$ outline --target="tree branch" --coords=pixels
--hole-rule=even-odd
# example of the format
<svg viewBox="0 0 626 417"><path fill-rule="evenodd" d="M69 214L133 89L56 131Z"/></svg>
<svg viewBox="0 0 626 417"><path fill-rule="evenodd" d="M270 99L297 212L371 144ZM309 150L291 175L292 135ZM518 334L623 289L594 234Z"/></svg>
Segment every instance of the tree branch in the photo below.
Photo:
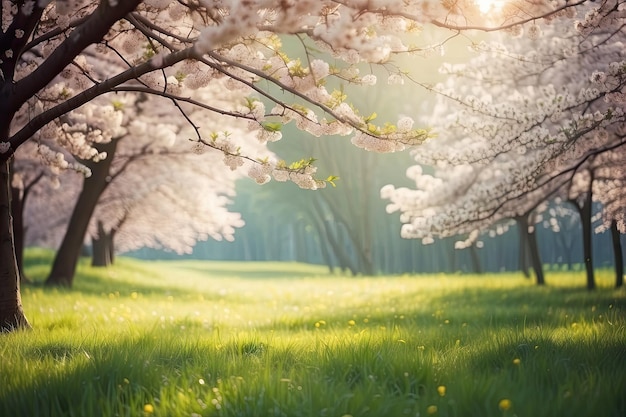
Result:
<svg viewBox="0 0 626 417"><path fill-rule="evenodd" d="M27 125L10 137L9 142L12 148L7 152L0 155L0 161L4 161L8 159L20 145L26 141L45 125L55 119L77 108L103 94L113 91L115 87L153 71L171 66L185 59L191 59L194 55L193 48L188 48L181 51L165 56L158 66L151 60L131 68L101 83L95 85L74 96L50 109L45 111L31 119Z"/></svg>

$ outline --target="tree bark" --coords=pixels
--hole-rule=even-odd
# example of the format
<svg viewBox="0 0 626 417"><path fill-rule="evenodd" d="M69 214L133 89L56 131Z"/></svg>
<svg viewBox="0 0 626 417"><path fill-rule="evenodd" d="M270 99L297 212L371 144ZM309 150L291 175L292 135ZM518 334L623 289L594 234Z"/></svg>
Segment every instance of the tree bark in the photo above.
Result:
<svg viewBox="0 0 626 417"><path fill-rule="evenodd" d="M592 254L592 223L591 219L592 209L592 195L593 173L590 173L591 177L590 182L589 189L581 206L574 201L573 203L578 210L580 216L583 236L583 255L586 272L586 287L588 290L592 290L596 287L594 274Z"/></svg>
<svg viewBox="0 0 626 417"><path fill-rule="evenodd" d="M308 213L312 222L315 224L315 228L317 231L322 258L329 270L329 273L333 274L335 269L333 257L328 247L329 242L325 235L326 231L323 225L324 219L319 216L316 210L309 208Z"/></svg>
<svg viewBox="0 0 626 417"><path fill-rule="evenodd" d="M24 221L24 212L29 194L33 188L44 176L43 171L27 184L24 184L23 189L16 188L11 185L11 192L12 196L11 203L11 212L13 219L13 229L16 258L18 267L18 271L22 282L30 282L25 275L23 262L24 256L26 228ZM10 183L12 183L13 171L10 164Z"/></svg>
<svg viewBox="0 0 626 417"><path fill-rule="evenodd" d="M529 230L528 216L519 216L517 219L520 230L520 233L524 235L524 239L528 244L528 246L531 264L535 273L537 285L545 285L545 280L542 263L537 241L535 228L533 227L532 231Z"/></svg>
<svg viewBox="0 0 626 417"><path fill-rule="evenodd" d="M72 287L76 268L80 255L86 232L91 218L100 197L108 185L109 171L119 139L114 139L107 143L98 146L99 152L107 152L107 158L97 163L86 160L85 164L92 170L92 175L83 181L83 186L73 210L67 229L59 249L56 254L51 271L45 282L46 285Z"/></svg>
<svg viewBox="0 0 626 417"><path fill-rule="evenodd" d="M24 313L21 301L20 286L20 276L17 263L11 211L10 161L0 164L0 331L4 332L31 327Z"/></svg>
<svg viewBox="0 0 626 417"><path fill-rule="evenodd" d="M23 258L25 242L24 236L25 232L24 219L23 221L24 204L23 195L20 189L11 186L11 210L13 229L13 234L15 249L15 253L18 271L21 279L24 279Z"/></svg>
<svg viewBox="0 0 626 417"><path fill-rule="evenodd" d="M92 238L92 261L91 265L95 267L109 267L113 262L112 249L112 232L108 233L105 231L102 221L98 221L98 232L97 236Z"/></svg>
<svg viewBox="0 0 626 417"><path fill-rule="evenodd" d="M619 288L623 286L624 276L624 267L622 249L620 237L620 233L617 227L617 223L614 219L611 224L611 229L612 244L614 256L615 264L615 288Z"/></svg>
<svg viewBox="0 0 626 417"><path fill-rule="evenodd" d="M518 226L519 232L519 267L523 274L526 278L530 278L530 275L528 259L528 248L529 246L527 229L529 224L521 217L517 217L516 220ZM521 229L526 228L526 231Z"/></svg>
<svg viewBox="0 0 626 417"><path fill-rule="evenodd" d="M472 264L473 273L480 274L484 273L483 272L483 268L482 267L478 250L475 245L472 244L469 248L471 262Z"/></svg>

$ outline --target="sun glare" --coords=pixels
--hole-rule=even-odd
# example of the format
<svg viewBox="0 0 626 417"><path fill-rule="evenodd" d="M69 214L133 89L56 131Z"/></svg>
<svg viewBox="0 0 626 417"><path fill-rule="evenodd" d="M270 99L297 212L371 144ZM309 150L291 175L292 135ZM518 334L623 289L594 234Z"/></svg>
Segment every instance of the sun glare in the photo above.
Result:
<svg viewBox="0 0 626 417"><path fill-rule="evenodd" d="M475 0L475 2L479 9L481 13L485 14L490 12L499 11L502 7L504 0Z"/></svg>

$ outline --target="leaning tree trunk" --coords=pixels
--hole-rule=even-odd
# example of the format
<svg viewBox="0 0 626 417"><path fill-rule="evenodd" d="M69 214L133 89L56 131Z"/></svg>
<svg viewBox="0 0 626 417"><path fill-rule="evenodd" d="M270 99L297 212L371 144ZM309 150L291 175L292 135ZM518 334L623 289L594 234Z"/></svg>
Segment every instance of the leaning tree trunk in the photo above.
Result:
<svg viewBox="0 0 626 417"><path fill-rule="evenodd" d="M21 302L20 287L20 276L17 264L11 211L10 161L0 164L0 331L4 332L22 328L31 328L25 316Z"/></svg>
<svg viewBox="0 0 626 417"><path fill-rule="evenodd" d="M611 228L612 244L614 254L615 264L615 288L619 288L622 287L624 278L624 268L622 250L621 242L620 237L620 233L617 227L617 223L614 219L611 224Z"/></svg>
<svg viewBox="0 0 626 417"><path fill-rule="evenodd" d="M97 163L90 162L86 163L92 171L92 175L83 181L83 186L73 210L67 229L60 247L56 254L51 271L45 283L47 285L72 287L74 275L90 220L100 197L108 185L109 169L113 160L118 140L114 139L109 142L98 147L99 152L107 152L107 158Z"/></svg>

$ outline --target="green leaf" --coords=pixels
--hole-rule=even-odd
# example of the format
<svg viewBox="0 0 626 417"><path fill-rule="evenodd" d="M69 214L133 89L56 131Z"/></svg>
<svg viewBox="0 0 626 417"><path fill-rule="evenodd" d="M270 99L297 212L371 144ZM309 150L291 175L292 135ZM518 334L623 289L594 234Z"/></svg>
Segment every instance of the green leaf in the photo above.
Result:
<svg viewBox="0 0 626 417"><path fill-rule="evenodd" d="M251 110L255 108L255 102L258 101L256 98L252 97L247 97L245 98L246 102L246 107Z"/></svg>
<svg viewBox="0 0 626 417"><path fill-rule="evenodd" d="M364 121L367 123L368 123L373 120L377 117L377 113L373 112L370 116L365 117Z"/></svg>
<svg viewBox="0 0 626 417"><path fill-rule="evenodd" d="M262 126L264 130L271 132L277 132L281 131L282 127L282 123L278 122L262 122L261 125Z"/></svg>
<svg viewBox="0 0 626 417"><path fill-rule="evenodd" d="M332 185L332 187L336 187L335 181L339 180L339 178L338 176L330 175L330 177L329 175L325 181Z"/></svg>

